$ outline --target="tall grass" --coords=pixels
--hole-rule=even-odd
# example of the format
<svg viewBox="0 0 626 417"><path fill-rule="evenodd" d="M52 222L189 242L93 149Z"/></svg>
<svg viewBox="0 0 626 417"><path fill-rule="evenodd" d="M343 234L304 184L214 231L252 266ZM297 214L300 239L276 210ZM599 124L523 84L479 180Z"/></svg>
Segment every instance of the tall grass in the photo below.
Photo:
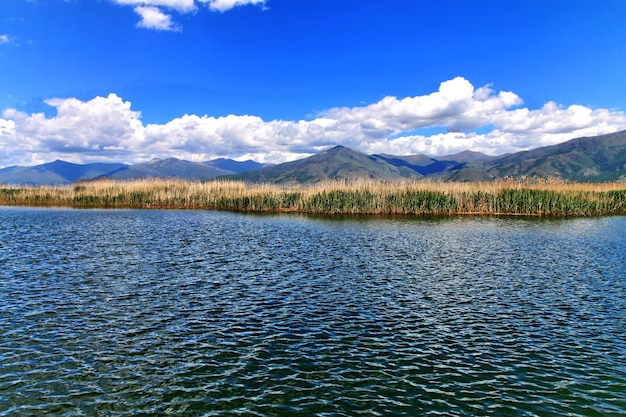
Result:
<svg viewBox="0 0 626 417"><path fill-rule="evenodd" d="M330 182L308 186L247 185L241 182L226 181L195 182L170 179L144 179L128 181L102 180L78 183L62 187L24 187L0 186L0 205L62 206L88 208L160 208L213 209L258 212L274 212L289 211L320 214L395 214L438 215L461 214L568 216L586 216L616 214L626 214L626 184L608 183L572 183L513 181L462 183L427 181L400 183L387 183L368 181Z"/></svg>

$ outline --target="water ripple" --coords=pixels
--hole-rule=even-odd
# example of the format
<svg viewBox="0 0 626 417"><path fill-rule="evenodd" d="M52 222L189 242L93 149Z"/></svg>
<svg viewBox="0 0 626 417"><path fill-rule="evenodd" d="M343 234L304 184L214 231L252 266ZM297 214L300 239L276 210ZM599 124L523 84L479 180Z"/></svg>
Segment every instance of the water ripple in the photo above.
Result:
<svg viewBox="0 0 626 417"><path fill-rule="evenodd" d="M0 208L0 415L187 415L200 416L497 415L626 415L626 277L626 218L543 220L460 218L456 219L358 218L333 219L296 216L259 216L200 211L60 210Z"/></svg>

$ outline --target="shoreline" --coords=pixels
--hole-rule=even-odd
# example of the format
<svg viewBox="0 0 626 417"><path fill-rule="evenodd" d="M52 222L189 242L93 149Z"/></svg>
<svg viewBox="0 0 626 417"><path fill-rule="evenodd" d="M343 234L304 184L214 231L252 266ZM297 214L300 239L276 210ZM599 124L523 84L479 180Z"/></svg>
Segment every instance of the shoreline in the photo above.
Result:
<svg viewBox="0 0 626 417"><path fill-rule="evenodd" d="M142 179L126 181L102 180L79 182L66 186L18 186L0 185L0 205L34 207L167 209L221 210L238 212L361 215L387 215L448 216L469 215L543 217L575 217L617 215L626 215L626 183L568 183L548 181L502 181L471 183L459 183L428 181L400 183L384 183L365 180L331 182L313 185L285 186L265 184L251 185L234 181L216 181L198 182L173 179Z"/></svg>

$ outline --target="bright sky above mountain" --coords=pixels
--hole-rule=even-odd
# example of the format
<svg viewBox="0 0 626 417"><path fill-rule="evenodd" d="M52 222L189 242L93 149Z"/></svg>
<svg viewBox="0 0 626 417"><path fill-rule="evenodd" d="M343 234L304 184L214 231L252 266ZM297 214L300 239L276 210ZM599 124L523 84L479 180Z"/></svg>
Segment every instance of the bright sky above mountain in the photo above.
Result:
<svg viewBox="0 0 626 417"><path fill-rule="evenodd" d="M276 162L304 157L338 144L368 153L445 155L467 149L495 155L558 143L576 137L609 133L626 128L626 0L547 0L452 0L430 1L408 0L0 0L0 166L37 164L59 159L75 162L136 162L173 156L198 162L220 157Z"/></svg>

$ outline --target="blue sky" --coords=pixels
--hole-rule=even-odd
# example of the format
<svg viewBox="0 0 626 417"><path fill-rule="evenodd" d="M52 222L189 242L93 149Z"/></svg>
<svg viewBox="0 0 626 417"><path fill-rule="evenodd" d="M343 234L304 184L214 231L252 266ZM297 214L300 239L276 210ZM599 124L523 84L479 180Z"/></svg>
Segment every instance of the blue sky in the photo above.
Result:
<svg viewBox="0 0 626 417"><path fill-rule="evenodd" d="M200 161L221 157L277 162L308 156L339 143L367 153L444 155L468 149L497 155L552 144L576 137L626 130L626 2L621 0L589 1L526 1L305 0L1 0L0 5L0 166L29 165L60 159L76 162L136 162L172 156Z"/></svg>

